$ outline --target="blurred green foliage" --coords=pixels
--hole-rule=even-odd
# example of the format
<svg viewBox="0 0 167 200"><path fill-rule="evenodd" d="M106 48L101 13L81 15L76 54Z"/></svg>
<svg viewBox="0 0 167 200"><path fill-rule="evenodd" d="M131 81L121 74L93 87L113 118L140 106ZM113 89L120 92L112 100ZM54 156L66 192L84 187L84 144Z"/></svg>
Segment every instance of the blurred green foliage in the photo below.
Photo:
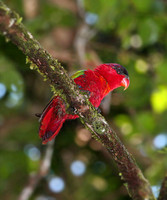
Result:
<svg viewBox="0 0 167 200"><path fill-rule="evenodd" d="M106 1L102 0L97 1L83 0L84 5L90 26L96 30L96 35L87 45L94 50L104 63L112 62L119 63L126 67L129 73L131 84L127 91L117 90L112 95L110 111L106 118L117 129L121 139L132 153L152 186L159 186L164 176L167 165L166 153L167 139L167 61L166 57L167 51L166 25L167 21L167 2L162 0L129 1L117 0ZM38 170L42 156L47 146L41 146L41 141L38 137L38 122L34 115L41 111L51 96L50 88L36 72L30 70L25 63L25 56L13 45L1 36L0 41L0 151L0 199L16 199L27 183L29 175ZM118 171L101 145L93 140L82 139L84 135L89 133L83 132L79 120L67 122L56 139L50 173L40 181L31 199L52 199L103 200L113 199L120 200L130 199L120 179ZM27 16L25 1L18 0L12 1L8 0L4 2L18 12L23 18L23 23L42 44L51 52L50 45L58 52L61 48L57 46L59 38L63 33L58 36L54 34L54 30L63 27L75 33L80 24L80 20L74 8L78 8L74 1L71 2L76 6L71 6L70 0L65 1L65 8L54 1L38 0L36 13L32 18ZM66 186L61 193L55 193L49 189L49 179L54 176L62 177ZM75 160L80 160L85 164L86 170L82 176L74 176L69 168ZM62 59L63 64L71 73L79 64L75 61L66 61ZM73 44L64 49L74 53ZM90 16L94 16L93 22ZM68 31L65 38L70 34Z"/></svg>

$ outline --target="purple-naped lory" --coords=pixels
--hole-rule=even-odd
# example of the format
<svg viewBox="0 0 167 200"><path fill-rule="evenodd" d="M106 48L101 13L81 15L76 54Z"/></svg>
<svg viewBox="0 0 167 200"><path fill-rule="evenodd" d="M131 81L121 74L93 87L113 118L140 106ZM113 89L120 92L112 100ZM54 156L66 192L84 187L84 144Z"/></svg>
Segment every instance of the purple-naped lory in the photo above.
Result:
<svg viewBox="0 0 167 200"><path fill-rule="evenodd" d="M128 87L130 82L127 70L122 66L118 64L112 63L108 63L110 64L102 64L98 66L93 70L82 70L75 73L72 77L72 78L79 88L81 90L86 91L89 95L89 100L92 104L94 107L98 108L103 98L111 91L121 86L125 86L125 90ZM41 115L40 118L39 136L42 138L42 143L45 144L49 141L53 139L59 132L65 120L78 118L79 116L75 114L68 114L66 111L66 107L64 102L60 96L54 96L48 104Z"/></svg>

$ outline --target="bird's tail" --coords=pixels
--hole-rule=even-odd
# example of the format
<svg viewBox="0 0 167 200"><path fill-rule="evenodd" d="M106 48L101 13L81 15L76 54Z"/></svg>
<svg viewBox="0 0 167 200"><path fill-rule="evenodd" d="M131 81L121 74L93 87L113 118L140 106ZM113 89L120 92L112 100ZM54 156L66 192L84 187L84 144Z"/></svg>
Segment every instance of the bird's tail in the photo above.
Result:
<svg viewBox="0 0 167 200"><path fill-rule="evenodd" d="M66 113L65 109L65 105L62 99L58 96L56 96L50 101L42 113L40 117L40 120L39 135L42 139L42 143L45 144L49 141L53 139L59 132L62 126L66 119L67 114Z"/></svg>

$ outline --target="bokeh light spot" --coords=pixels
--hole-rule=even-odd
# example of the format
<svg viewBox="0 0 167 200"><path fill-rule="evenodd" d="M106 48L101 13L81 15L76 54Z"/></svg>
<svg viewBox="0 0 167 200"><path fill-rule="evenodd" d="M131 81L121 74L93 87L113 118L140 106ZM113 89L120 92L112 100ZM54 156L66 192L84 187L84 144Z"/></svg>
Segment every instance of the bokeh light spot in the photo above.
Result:
<svg viewBox="0 0 167 200"><path fill-rule="evenodd" d="M155 186L157 185L151 187L151 188L155 197L158 198L160 189L160 186Z"/></svg>
<svg viewBox="0 0 167 200"><path fill-rule="evenodd" d="M0 99L3 98L6 93L6 86L2 83L0 83Z"/></svg>
<svg viewBox="0 0 167 200"><path fill-rule="evenodd" d="M104 191L107 187L107 183L105 179L97 176L93 178L95 179L92 180L92 184L94 187L96 189L100 191Z"/></svg>
<svg viewBox="0 0 167 200"><path fill-rule="evenodd" d="M157 90L152 93L151 98L151 103L154 111L158 113L161 113L167 109L167 87L163 85L159 86Z"/></svg>
<svg viewBox="0 0 167 200"><path fill-rule="evenodd" d="M154 138L153 143L155 147L155 148L160 149L161 149L167 146L167 133L162 133L158 135Z"/></svg>
<svg viewBox="0 0 167 200"><path fill-rule="evenodd" d="M12 92L9 94L9 96L5 104L8 108L13 108L11 107L17 106L23 96L23 93L22 92L18 93Z"/></svg>
<svg viewBox="0 0 167 200"><path fill-rule="evenodd" d="M88 13L90 12L86 13L86 15L85 20L87 24L92 25L96 23L98 19L98 15L97 15L93 13Z"/></svg>
<svg viewBox="0 0 167 200"><path fill-rule="evenodd" d="M29 144L24 147L24 151L29 158L34 161L38 161L40 158L41 154L39 149L33 145L31 144Z"/></svg>
<svg viewBox="0 0 167 200"><path fill-rule="evenodd" d="M142 40L140 36L138 35L133 35L130 39L130 43L132 47L136 48L140 48L142 45Z"/></svg>
<svg viewBox="0 0 167 200"><path fill-rule="evenodd" d="M49 182L49 187L52 192L59 193L63 191L65 187L65 185L64 180L60 177L54 177L50 179Z"/></svg>
<svg viewBox="0 0 167 200"><path fill-rule="evenodd" d="M81 161L77 160L73 162L72 163L70 167L72 173L76 176L80 176L84 174L86 169L85 163Z"/></svg>
<svg viewBox="0 0 167 200"><path fill-rule="evenodd" d="M126 122L122 124L121 128L121 132L126 135L130 134L131 133L133 129L131 124L127 122Z"/></svg>
<svg viewBox="0 0 167 200"><path fill-rule="evenodd" d="M148 70L148 65L144 60L140 59L139 58L136 62L135 67L137 72L142 73L146 73Z"/></svg>
<svg viewBox="0 0 167 200"><path fill-rule="evenodd" d="M13 92L16 92L17 90L17 88L15 84L11 84L11 88Z"/></svg>
<svg viewBox="0 0 167 200"><path fill-rule="evenodd" d="M76 144L80 146L84 146L91 140L91 136L90 132L86 129L82 128L83 129L79 129L77 132L75 140Z"/></svg>

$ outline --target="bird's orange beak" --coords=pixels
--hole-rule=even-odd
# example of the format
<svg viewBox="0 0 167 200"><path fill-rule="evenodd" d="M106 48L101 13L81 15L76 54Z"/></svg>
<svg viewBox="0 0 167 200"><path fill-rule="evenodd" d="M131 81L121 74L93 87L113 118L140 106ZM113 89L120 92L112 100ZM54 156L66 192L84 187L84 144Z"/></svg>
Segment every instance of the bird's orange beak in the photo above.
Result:
<svg viewBox="0 0 167 200"><path fill-rule="evenodd" d="M124 87L124 91L125 90L129 87L130 81L129 77L124 77L121 83L121 87L122 85Z"/></svg>

